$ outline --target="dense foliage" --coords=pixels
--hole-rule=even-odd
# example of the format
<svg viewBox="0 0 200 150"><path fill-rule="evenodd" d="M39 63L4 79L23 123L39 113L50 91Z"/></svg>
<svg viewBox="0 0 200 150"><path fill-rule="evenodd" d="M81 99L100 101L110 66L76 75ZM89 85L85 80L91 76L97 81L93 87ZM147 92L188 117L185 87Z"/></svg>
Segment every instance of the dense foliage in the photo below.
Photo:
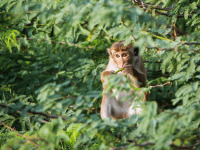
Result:
<svg viewBox="0 0 200 150"><path fill-rule="evenodd" d="M107 149L111 148L117 149L200 149L200 66L200 0L142 0L34 0L0 0L0 143L1 149ZM143 103L139 100L143 108L142 114L133 116L129 119L119 120L101 120L99 115L102 87L100 80L100 73L105 68L108 61L106 50L114 41L125 40L125 44L132 42L140 48L140 52L144 59L148 77L148 86L142 90L150 92L149 102ZM115 79L112 86L117 86Z"/></svg>

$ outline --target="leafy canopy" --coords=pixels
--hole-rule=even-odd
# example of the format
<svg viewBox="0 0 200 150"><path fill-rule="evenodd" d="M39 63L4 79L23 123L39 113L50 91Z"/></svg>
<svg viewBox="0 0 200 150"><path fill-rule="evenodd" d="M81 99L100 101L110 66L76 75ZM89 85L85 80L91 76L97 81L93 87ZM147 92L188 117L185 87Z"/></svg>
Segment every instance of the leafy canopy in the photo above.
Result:
<svg viewBox="0 0 200 150"><path fill-rule="evenodd" d="M200 132L199 128L200 120L200 85L199 81L200 77L200 42L200 1L190 0L164 0L160 1L154 0L81 0L5 0L0 0L0 114L0 141L1 149L77 149L107 149L111 148L120 149L196 149L200 147L199 139ZM125 44L132 42L139 47L147 68L148 86L141 90L150 92L149 101L144 103L139 100L135 101L143 107L142 114L133 116L129 119L116 121L112 120L101 121L99 114L102 88L100 80L100 74L104 69L108 61L106 50L114 41L125 40ZM117 87L119 91L124 89L129 90L129 86L118 86L118 79L113 78L110 87Z"/></svg>

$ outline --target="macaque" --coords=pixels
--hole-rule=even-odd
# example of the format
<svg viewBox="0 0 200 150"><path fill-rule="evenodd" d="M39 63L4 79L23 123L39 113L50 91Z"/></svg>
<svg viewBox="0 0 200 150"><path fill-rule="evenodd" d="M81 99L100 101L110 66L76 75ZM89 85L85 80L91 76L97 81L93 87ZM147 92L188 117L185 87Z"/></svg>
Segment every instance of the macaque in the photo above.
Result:
<svg viewBox="0 0 200 150"><path fill-rule="evenodd" d="M119 77L126 75L132 86L138 88L147 86L146 85L146 70L144 66L143 60L139 54L139 48L135 47L131 44L124 46L124 41L119 41L121 42L116 42L108 49L109 57L109 62L106 68L102 73L101 75L101 79L103 86L103 93L106 90L108 81L108 76L114 74L118 70L123 68L123 70L115 74ZM133 109L134 102L134 98L125 100L121 100L125 97L136 94L135 93L135 91L131 88L132 89L128 92L126 91L122 91L118 93L116 91L116 89L113 89L106 94L103 94L101 105L101 111L100 111L102 120L103 119L110 118L116 119L115 120L119 119L128 118L132 116L133 114L137 114L141 112L141 108L136 108L136 110ZM147 96L145 93L144 95L142 91L137 92L143 100L147 100ZM111 96L113 92L117 93L115 96ZM123 83L120 83L121 86L123 86Z"/></svg>

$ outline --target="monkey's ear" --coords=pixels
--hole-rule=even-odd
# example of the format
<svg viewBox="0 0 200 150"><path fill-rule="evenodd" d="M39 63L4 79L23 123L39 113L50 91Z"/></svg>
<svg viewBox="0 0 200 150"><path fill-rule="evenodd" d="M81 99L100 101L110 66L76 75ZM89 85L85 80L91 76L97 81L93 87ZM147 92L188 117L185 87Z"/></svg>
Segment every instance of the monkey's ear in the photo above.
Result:
<svg viewBox="0 0 200 150"><path fill-rule="evenodd" d="M134 47L134 55L137 56L138 56L139 52L139 47Z"/></svg>
<svg viewBox="0 0 200 150"><path fill-rule="evenodd" d="M111 49L109 48L107 48L107 52L108 52L110 56L111 54Z"/></svg>

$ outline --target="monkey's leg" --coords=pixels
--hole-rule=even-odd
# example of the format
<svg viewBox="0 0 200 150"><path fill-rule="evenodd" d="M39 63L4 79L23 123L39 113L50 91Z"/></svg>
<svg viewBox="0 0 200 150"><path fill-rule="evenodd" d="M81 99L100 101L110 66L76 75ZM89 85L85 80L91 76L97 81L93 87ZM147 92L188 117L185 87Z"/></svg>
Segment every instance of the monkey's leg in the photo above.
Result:
<svg viewBox="0 0 200 150"><path fill-rule="evenodd" d="M101 112L101 118L103 119L110 118L111 114L111 100L110 93L106 95L104 95L102 100L100 114Z"/></svg>

